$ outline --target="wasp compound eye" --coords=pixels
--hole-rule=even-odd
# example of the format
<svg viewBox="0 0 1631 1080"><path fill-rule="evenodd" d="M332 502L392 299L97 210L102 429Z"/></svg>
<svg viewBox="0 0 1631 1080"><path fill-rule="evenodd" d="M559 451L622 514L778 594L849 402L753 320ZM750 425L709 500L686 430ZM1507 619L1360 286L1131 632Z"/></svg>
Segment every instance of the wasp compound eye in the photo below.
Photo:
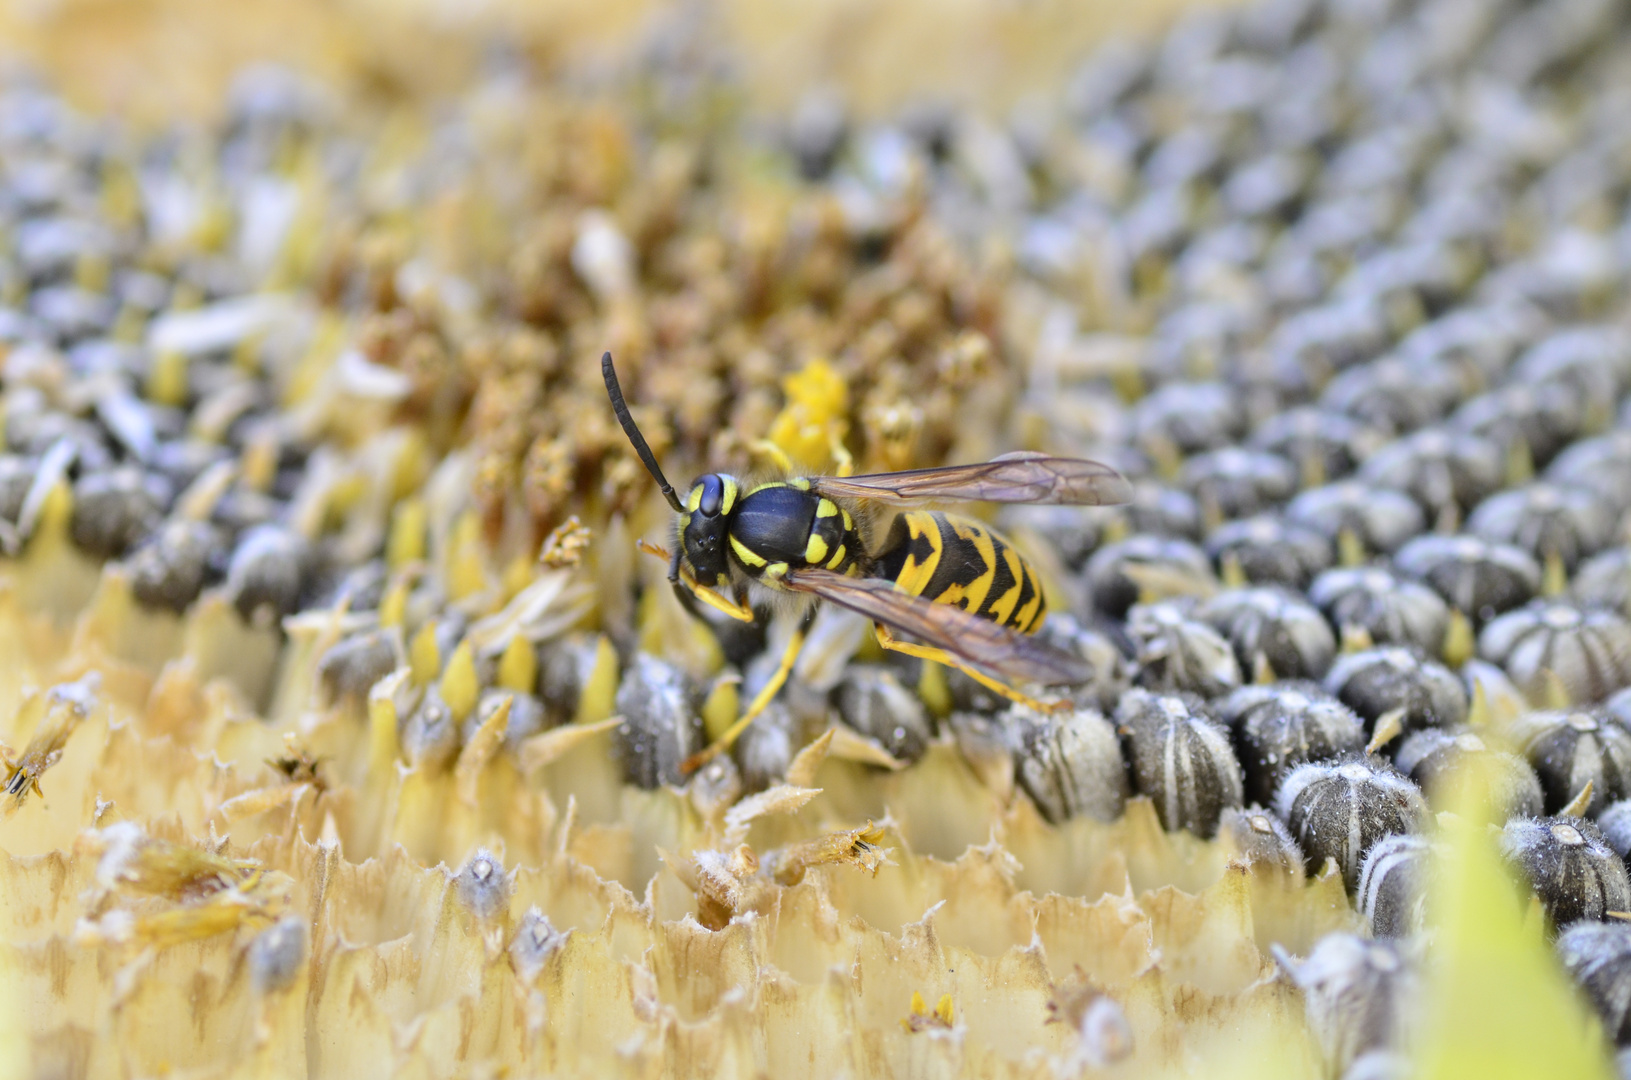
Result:
<svg viewBox="0 0 1631 1080"><path fill-rule="evenodd" d="M699 484L701 491L698 507L698 512L707 517L714 517L720 513L723 501L724 486L719 476L710 474L702 478Z"/></svg>

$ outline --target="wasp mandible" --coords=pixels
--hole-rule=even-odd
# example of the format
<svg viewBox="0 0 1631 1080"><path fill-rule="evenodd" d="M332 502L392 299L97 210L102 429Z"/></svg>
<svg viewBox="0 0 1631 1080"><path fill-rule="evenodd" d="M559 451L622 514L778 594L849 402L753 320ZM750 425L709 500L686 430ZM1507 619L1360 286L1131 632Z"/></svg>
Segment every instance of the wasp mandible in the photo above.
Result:
<svg viewBox="0 0 1631 1080"><path fill-rule="evenodd" d="M677 515L677 541L669 557L669 580L686 609L698 615L698 600L740 621L753 622L748 590L755 585L830 602L869 617L883 648L954 667L1006 698L1044 709L1050 708L1002 680L1057 685L1083 682L1092 676L1084 660L1035 638L1047 611L1038 576L1010 543L980 522L936 511L912 510L896 515L880 547L869 551L848 501L873 501L895 507L954 501L1104 505L1128 501L1131 489L1117 470L1098 462L1026 452L1009 453L984 463L855 476L794 477L747 484L728 474L710 473L696 479L682 503L631 416L608 351L602 358L603 376L612 407L633 448ZM776 672L739 718L714 744L685 763L689 772L723 750L767 707L790 674L816 609L810 604L786 648ZM896 630L918 640L896 639Z"/></svg>

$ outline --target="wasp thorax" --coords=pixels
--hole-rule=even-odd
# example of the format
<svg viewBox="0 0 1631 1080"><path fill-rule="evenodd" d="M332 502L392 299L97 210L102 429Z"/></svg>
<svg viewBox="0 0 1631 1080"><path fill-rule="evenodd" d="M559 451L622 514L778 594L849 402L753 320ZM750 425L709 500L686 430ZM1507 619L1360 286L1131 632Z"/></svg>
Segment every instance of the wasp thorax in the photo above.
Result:
<svg viewBox="0 0 1631 1080"><path fill-rule="evenodd" d="M1121 817L1128 794L1126 768L1114 726L1097 711L1086 709L1044 715L1017 704L1004 716L1004 727L1015 733L1015 771L1019 782L1033 800L1042 816L1054 824L1081 815L1108 822Z"/></svg>
<svg viewBox="0 0 1631 1080"><path fill-rule="evenodd" d="M1581 818L1519 818L1506 823L1501 842L1502 852L1537 895L1553 926L1561 927L1583 919L1602 921L1609 912L1631 910L1631 882L1625 865L1593 824Z"/></svg>
<svg viewBox="0 0 1631 1080"><path fill-rule="evenodd" d="M1331 762L1303 764L1291 773L1282 785L1276 799L1276 810L1285 820L1304 851L1310 869L1316 871L1330 858L1337 864L1350 894L1356 891L1363 860L1373 846L1387 835L1420 832L1428 818L1427 806L1415 784L1377 758L1350 758Z"/></svg>
<svg viewBox="0 0 1631 1080"><path fill-rule="evenodd" d="M1163 827L1170 831L1187 830L1206 839L1214 835L1224 809L1240 806L1243 800L1241 772L1226 731L1206 710L1200 699L1190 696L1157 696L1136 688L1125 695L1115 717L1126 737L1135 790L1151 799Z"/></svg>

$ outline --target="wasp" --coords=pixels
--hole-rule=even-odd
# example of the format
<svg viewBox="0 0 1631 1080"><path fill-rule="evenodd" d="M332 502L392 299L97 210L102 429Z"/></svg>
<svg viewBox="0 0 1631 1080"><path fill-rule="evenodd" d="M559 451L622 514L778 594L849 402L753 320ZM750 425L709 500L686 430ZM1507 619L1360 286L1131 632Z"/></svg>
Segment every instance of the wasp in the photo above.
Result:
<svg viewBox="0 0 1631 1080"><path fill-rule="evenodd" d="M669 559L668 579L685 609L701 618L700 602L737 620L753 622L748 590L754 586L829 602L870 618L881 647L958 669L1004 697L1046 710L1052 709L1002 681L1057 685L1085 682L1092 674L1085 661L1036 638L1047 608L1038 577L1009 541L979 522L934 510L911 509L896 515L879 547L869 548L856 521L865 502L903 508L926 503L972 501L1110 506L1130 499L1128 483L1114 468L1098 462L1026 452L1009 453L985 463L864 475L794 477L748 484L729 474L711 473L696 479L683 502L667 480L629 411L609 351L601 358L604 381L616 417L637 454L677 516L675 548L644 547ZM772 677L724 736L685 764L688 772L723 750L769 705L791 671L815 613L809 604Z"/></svg>

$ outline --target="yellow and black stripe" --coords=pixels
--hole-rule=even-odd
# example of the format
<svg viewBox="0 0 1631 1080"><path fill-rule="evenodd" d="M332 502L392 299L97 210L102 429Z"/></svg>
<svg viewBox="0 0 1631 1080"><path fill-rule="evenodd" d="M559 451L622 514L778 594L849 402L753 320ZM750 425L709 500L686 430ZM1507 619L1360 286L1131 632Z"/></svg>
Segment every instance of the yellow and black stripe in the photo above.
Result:
<svg viewBox="0 0 1631 1080"><path fill-rule="evenodd" d="M874 574L892 580L898 590L957 607L1023 633L1033 633L1041 626L1047 607L1035 573L1006 539L974 520L932 511L914 511L898 515L874 565Z"/></svg>

